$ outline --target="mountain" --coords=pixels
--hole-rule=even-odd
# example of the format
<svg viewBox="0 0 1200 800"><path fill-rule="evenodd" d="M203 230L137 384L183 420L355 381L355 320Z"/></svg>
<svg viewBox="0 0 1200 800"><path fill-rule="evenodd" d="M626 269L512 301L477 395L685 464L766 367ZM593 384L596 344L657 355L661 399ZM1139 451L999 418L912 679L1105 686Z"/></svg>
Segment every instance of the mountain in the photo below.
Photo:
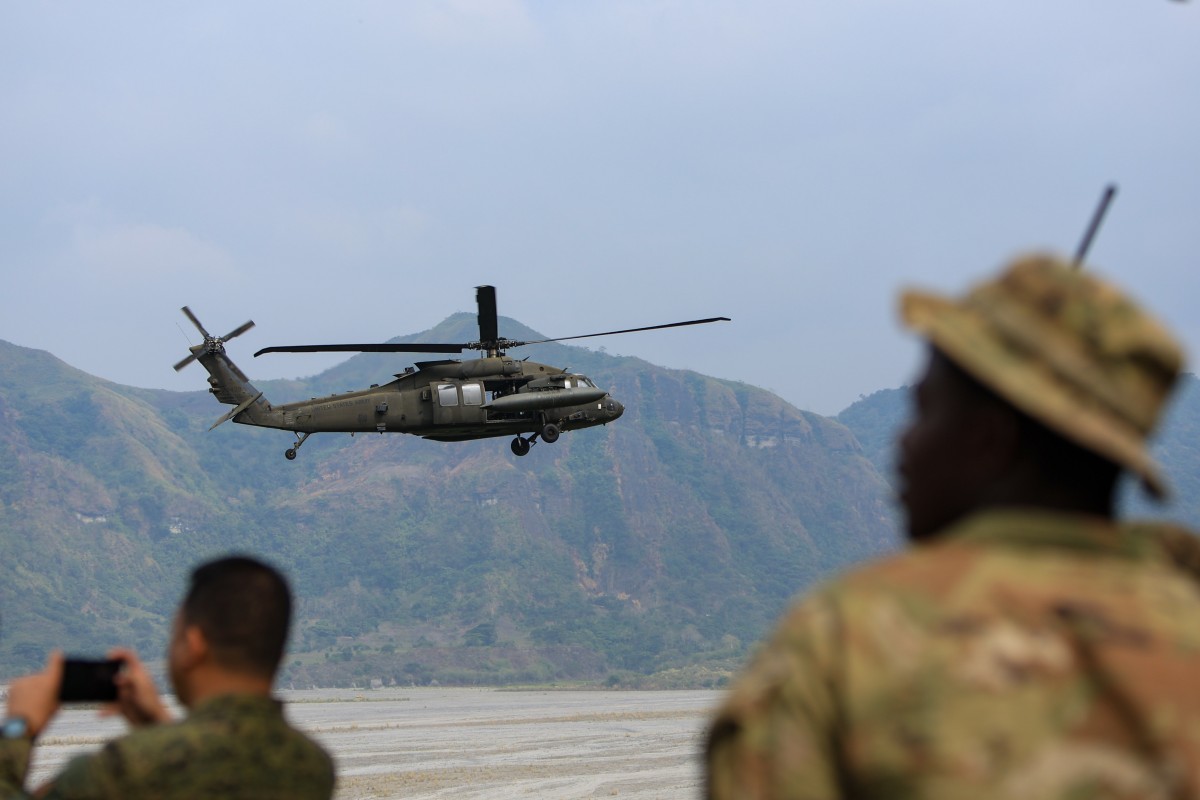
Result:
<svg viewBox="0 0 1200 800"><path fill-rule="evenodd" d="M284 681L330 685L400 682L508 683L572 679L627 685L710 684L738 664L793 594L834 571L897 545L887 483L845 424L794 408L764 389L562 344L529 346L520 355L584 372L625 404L626 415L607 427L572 432L517 459L504 439L438 444L407 435L316 435L292 463L283 459L291 434L230 424L207 430L225 410L205 391L181 393L125 387L85 374L44 353L0 342L0 610L0 676L37 668L51 647L95 655L120 642L153 656L162 651L170 615L194 563L231 550L259 554L287 570L297 593L297 619ZM280 402L383 383L406 364L395 357L364 353L310 379L256 382L270 400ZM463 313L407 341L464 341L472 338L474 317ZM504 318L500 326L511 339L544 337ZM252 377L253 362L234 353Z"/></svg>
<svg viewBox="0 0 1200 800"><path fill-rule="evenodd" d="M907 386L899 389L883 389L864 397L836 415L835 419L851 430L863 448L864 454L884 477L890 481L893 477L894 465L894 442L908 419L909 411L909 394Z"/></svg>
<svg viewBox="0 0 1200 800"><path fill-rule="evenodd" d="M1159 430L1153 440L1152 453L1162 466L1171 488L1171 496L1165 504L1151 501L1132 480L1125 480L1121 485L1118 499L1121 515L1131 517L1160 517L1180 522L1195 530L1200 530L1200 382L1194 374L1185 373L1180 378L1173 397L1166 408ZM909 409L906 389L886 389L860 399L834 418L851 430L863 448L863 452L885 479L892 480L892 444L908 418Z"/></svg>

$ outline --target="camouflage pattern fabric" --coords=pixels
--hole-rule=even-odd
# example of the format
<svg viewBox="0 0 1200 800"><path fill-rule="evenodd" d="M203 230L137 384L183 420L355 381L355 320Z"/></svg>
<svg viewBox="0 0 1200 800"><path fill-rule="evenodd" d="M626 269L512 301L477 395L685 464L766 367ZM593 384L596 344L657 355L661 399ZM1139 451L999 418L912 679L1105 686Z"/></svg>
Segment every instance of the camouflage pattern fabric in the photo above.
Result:
<svg viewBox="0 0 1200 800"><path fill-rule="evenodd" d="M1146 535L1154 538L1170 560L1176 567L1200 583L1200 538L1185 528L1169 523L1129 523L1135 527L1144 527Z"/></svg>
<svg viewBox="0 0 1200 800"><path fill-rule="evenodd" d="M1016 407L1071 440L1136 473L1153 496L1162 497L1167 487L1146 445L1183 364L1183 351L1170 332L1117 288L1086 269L1082 271L1051 255L1032 255L1015 260L998 277L978 284L961 299L950 299L922 291L907 291L901 296L901 319L974 377Z"/></svg>
<svg viewBox="0 0 1200 800"><path fill-rule="evenodd" d="M157 798L167 800L204 797L311 800L326 800L333 795L334 771L331 759L319 746L285 722L279 701L256 695L224 695L201 703L183 722L142 728L106 744L99 752L74 759L54 780L46 798ZM0 776L0 796L17 796L24 777L26 757L16 773L10 771L22 747L27 755L28 743L4 741L0 763L6 769Z"/></svg>
<svg viewBox="0 0 1200 800"><path fill-rule="evenodd" d="M32 747L29 739L11 740L0 740L0 798L18 797L23 796L21 790L29 761Z"/></svg>
<svg viewBox="0 0 1200 800"><path fill-rule="evenodd" d="M707 751L708 791L711 798L1091 798L1200 798L1200 584L1172 564L1145 522L1131 527L1099 519L1032 511L991 511L969 517L934 542L870 565L826 586L796 605L736 683L710 729Z"/></svg>

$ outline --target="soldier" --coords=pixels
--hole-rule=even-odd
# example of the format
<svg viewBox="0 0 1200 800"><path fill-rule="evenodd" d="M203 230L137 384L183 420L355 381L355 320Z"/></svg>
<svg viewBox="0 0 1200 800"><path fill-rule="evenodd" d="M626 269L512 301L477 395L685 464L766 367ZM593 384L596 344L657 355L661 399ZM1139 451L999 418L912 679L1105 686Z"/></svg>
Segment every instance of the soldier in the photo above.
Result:
<svg viewBox="0 0 1200 800"><path fill-rule="evenodd" d="M287 798L325 800L333 795L334 773L329 755L284 720L281 703L271 697L274 677L286 647L292 598L285 579L271 567L248 557L227 557L194 569L190 588L175 617L167 656L170 678L177 698L190 712L185 720L174 723L146 670L132 650L114 650L111 655L125 660L125 670L117 677L118 697L114 710L122 714L135 730L91 754L78 757L37 794L53 798ZM18 679L10 687L4 737L0 742L0 796L17 795L24 783L34 739L57 713L63 656L55 652L44 672Z"/></svg>
<svg viewBox="0 0 1200 800"><path fill-rule="evenodd" d="M797 603L740 677L710 728L706 756L709 798L967 797L974 798L1177 798L1200 797L1200 585L1173 565L1161 542L1179 544L1179 530L1151 523L1123 524L1114 521L1114 486L1121 471L1130 471L1154 496L1163 496L1164 484L1145 444L1182 364L1182 353L1166 331L1111 285L1047 255L1020 259L958 301L910 291L901 298L902 317L930 342L928 366L915 389L915 418L899 442L899 478L911 547L831 582Z"/></svg>

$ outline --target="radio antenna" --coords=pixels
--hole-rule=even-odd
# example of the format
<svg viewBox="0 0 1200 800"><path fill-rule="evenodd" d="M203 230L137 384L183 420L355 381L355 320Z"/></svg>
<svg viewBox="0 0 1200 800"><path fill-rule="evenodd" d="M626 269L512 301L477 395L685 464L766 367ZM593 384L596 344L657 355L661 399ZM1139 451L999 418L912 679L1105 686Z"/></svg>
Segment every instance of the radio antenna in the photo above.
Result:
<svg viewBox="0 0 1200 800"><path fill-rule="evenodd" d="M1077 269L1081 267L1093 240L1115 195L1117 189L1116 185L1110 183L1106 187L1098 205L1094 212L1089 224L1076 252L1073 262L1073 267Z"/></svg>

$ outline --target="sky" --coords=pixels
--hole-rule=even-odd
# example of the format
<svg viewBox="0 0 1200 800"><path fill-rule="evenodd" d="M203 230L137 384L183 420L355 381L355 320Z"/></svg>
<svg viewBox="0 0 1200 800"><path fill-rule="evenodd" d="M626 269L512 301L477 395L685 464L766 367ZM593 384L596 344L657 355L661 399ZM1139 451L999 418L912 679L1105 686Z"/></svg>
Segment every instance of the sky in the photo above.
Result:
<svg viewBox="0 0 1200 800"><path fill-rule="evenodd" d="M768 388L802 409L832 415L869 393L915 379L922 347L896 323L896 293L911 285L957 294L1019 253L1037 249L1073 254L1106 184L1119 190L1090 252L1090 264L1158 312L1200 359L1200 102L1200 3L1163 0L669 0L133 3L3 3L0 13L0 340L48 351L79 369L117 383L183 391L206 389L202 369L171 370L199 335L178 310L188 304L214 335L253 319L258 326L228 347L251 379L315 375L345 356L251 353L268 345L377 341L428 329L456 311L474 311L474 286L496 285L500 312L552 338L722 315L727 323L588 340L581 345Z"/></svg>

